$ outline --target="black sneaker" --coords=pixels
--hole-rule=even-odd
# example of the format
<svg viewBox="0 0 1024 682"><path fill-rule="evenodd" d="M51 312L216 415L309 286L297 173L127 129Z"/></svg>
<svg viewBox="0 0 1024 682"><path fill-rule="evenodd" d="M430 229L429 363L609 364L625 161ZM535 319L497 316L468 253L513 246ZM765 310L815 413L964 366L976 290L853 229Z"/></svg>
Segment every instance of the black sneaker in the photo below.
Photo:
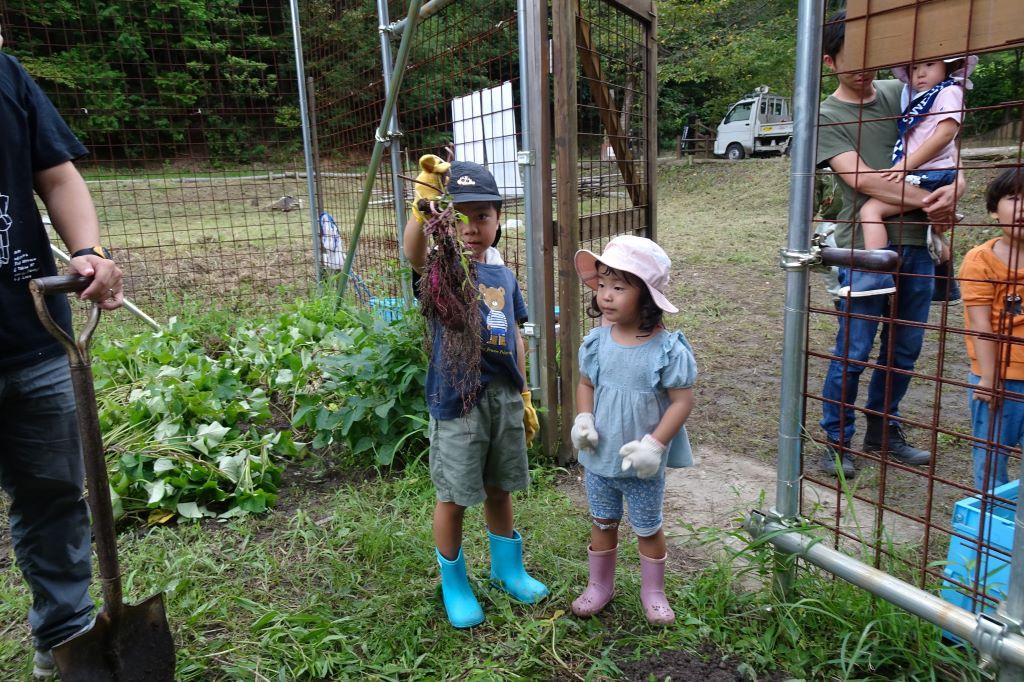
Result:
<svg viewBox="0 0 1024 682"><path fill-rule="evenodd" d="M33 661L33 670L32 674L33 678L42 680L55 679L58 671L50 650L35 650Z"/></svg>
<svg viewBox="0 0 1024 682"><path fill-rule="evenodd" d="M827 475L838 478L841 469L844 479L852 479L856 473L856 469L854 459L848 452L840 450L838 445L830 442L826 447L826 452L822 455L819 465L820 470Z"/></svg>
<svg viewBox="0 0 1024 682"><path fill-rule="evenodd" d="M960 288L956 277L950 275L951 269L951 261L946 261L935 265L935 273L934 286L932 300L932 305L940 305L945 301L948 305L952 306L960 304L962 298Z"/></svg>
<svg viewBox="0 0 1024 682"><path fill-rule="evenodd" d="M888 429L888 449L890 457L906 465L918 466L927 465L931 462L931 453L913 446L907 442L901 425L896 422L889 422ZM884 436L882 430L884 422L881 417L869 416L867 420L868 426L863 445L864 452L881 453Z"/></svg>

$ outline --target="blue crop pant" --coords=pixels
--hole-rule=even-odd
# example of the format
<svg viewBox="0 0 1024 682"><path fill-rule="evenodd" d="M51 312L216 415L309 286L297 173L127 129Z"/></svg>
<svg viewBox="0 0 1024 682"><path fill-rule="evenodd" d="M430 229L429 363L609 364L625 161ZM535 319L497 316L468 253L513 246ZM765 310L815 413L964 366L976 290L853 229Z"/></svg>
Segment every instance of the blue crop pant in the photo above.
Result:
<svg viewBox="0 0 1024 682"><path fill-rule="evenodd" d="M838 316L839 325L833 355L867 363L878 329L882 325L878 365L886 365L892 347L892 367L912 371L921 350L924 334L924 329L898 324L883 324L877 319L861 319ZM831 360L823 387L823 416L820 424L830 441L850 446L855 430L855 414L853 406L857 400L859 381L865 367L841 360ZM904 246L899 248L901 260L896 279L896 318L916 322L927 322L933 291L934 264L925 246ZM899 405L909 386L909 376L877 368L872 372L865 407L872 410L898 416ZM876 296L842 299L839 304L840 313L848 309L851 313L879 318L889 316L890 296ZM841 284L849 283L849 269L841 267L839 275ZM886 396L887 376L891 382L888 402ZM827 400L843 402L842 407ZM921 277L910 277L901 275L926 275Z"/></svg>
<svg viewBox="0 0 1024 682"><path fill-rule="evenodd" d="M12 540L17 563L30 587L33 598L29 619L37 649L48 649L90 624L93 603L88 593L91 575L90 530L88 510L83 497L84 468L77 428L75 405L67 359L62 356L20 369L0 372L0 486L12 498L9 516Z"/></svg>

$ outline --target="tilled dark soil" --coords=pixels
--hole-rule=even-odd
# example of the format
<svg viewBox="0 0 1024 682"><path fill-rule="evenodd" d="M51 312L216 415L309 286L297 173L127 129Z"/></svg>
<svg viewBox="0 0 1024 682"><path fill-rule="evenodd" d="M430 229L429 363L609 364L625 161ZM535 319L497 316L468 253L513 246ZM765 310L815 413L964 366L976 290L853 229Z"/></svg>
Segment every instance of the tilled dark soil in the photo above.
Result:
<svg viewBox="0 0 1024 682"><path fill-rule="evenodd" d="M708 682L783 682L793 678L789 675L778 671L760 675L748 665L726 657L711 645L705 645L696 652L691 652L680 650L668 650L639 661L618 664L623 673L622 680L640 682L671 680L675 682L691 681Z"/></svg>

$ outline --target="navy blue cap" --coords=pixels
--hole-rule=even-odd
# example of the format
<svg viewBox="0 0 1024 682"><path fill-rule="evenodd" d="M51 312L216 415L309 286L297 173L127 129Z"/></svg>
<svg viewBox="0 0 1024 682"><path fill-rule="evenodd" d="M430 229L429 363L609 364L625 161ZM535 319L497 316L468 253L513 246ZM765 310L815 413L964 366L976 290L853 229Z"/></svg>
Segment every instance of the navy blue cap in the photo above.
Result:
<svg viewBox="0 0 1024 682"><path fill-rule="evenodd" d="M462 161L452 161L449 173L449 179L446 189L455 204L484 201L499 201L503 200L493 176L485 167L477 163Z"/></svg>

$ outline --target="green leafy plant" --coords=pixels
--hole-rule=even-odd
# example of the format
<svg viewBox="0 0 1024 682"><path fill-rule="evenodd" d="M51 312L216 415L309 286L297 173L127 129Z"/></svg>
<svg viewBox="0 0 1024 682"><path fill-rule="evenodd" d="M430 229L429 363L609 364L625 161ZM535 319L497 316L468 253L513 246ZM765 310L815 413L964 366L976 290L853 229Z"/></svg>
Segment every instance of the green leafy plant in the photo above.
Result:
<svg viewBox="0 0 1024 682"><path fill-rule="evenodd" d="M426 441L426 406L424 390L427 360L423 345L424 331L422 317L414 311L406 311L398 321L386 322L365 311L344 309L332 315L337 328L327 337L317 364L321 376L297 397L298 406L292 420L293 426L308 429L314 433L312 448L319 449L338 443L345 445L353 459L371 452L376 465L391 465L397 458L423 453Z"/></svg>

